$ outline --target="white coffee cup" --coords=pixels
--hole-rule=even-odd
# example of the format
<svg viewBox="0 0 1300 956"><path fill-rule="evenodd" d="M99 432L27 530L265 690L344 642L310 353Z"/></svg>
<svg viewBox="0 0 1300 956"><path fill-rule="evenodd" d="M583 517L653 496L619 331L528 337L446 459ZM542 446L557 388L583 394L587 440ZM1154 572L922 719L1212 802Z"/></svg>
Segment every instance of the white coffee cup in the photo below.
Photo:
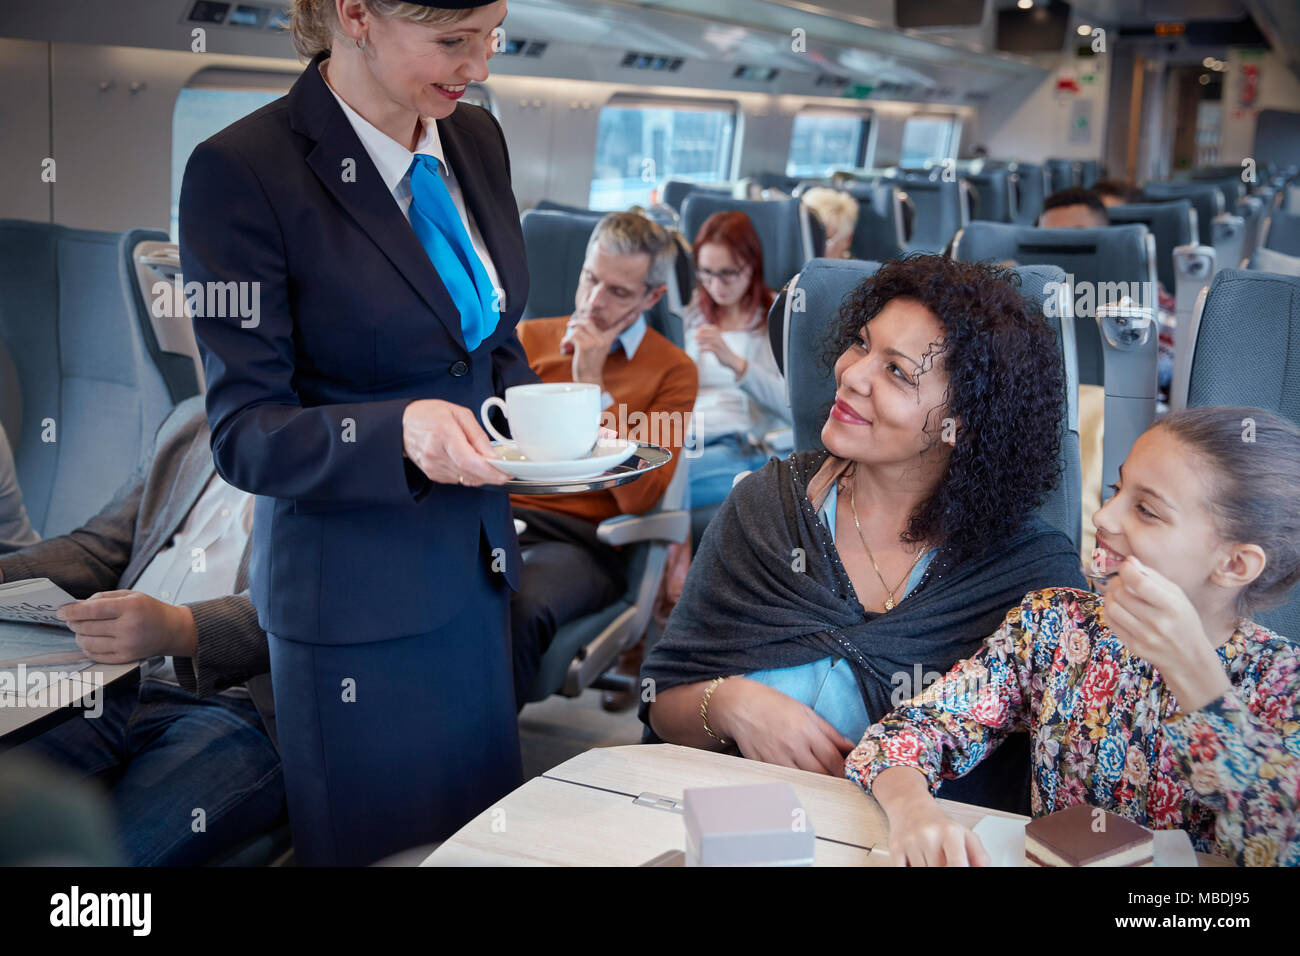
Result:
<svg viewBox="0 0 1300 956"><path fill-rule="evenodd" d="M489 419L488 411L492 406L500 407L508 420L515 444L530 461L571 461L587 457L597 442L601 415L600 388L594 384L576 383L543 383L514 386L505 389L505 399L492 395L481 404L480 417L487 431L498 441L511 441L498 432Z"/></svg>

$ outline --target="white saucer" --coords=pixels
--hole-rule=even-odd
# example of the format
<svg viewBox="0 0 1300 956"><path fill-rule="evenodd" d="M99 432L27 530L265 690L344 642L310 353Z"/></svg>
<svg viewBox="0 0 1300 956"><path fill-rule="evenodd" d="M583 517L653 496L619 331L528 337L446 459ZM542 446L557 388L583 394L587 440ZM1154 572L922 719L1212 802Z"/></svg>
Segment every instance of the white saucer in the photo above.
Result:
<svg viewBox="0 0 1300 956"><path fill-rule="evenodd" d="M578 480L600 475L629 458L638 447L635 442L622 439L600 439L590 455L581 459L565 461L531 461L520 452L515 443L492 442L500 459L497 467L518 479L534 481L559 481Z"/></svg>

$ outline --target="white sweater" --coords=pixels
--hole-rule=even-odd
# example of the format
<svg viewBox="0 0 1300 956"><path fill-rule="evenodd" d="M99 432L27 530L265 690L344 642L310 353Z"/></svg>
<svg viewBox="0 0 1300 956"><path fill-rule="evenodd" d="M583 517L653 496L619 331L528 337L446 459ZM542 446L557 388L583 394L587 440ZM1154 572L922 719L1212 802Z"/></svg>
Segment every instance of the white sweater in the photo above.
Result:
<svg viewBox="0 0 1300 956"><path fill-rule="evenodd" d="M702 313L695 306L688 306L683 315L685 334L685 350L696 364L699 377L699 389L693 412L697 436L703 443L724 435L738 432L758 439L770 430L791 426L790 411L786 403L785 381L778 367L769 342L766 324L755 330L722 331L722 337L728 347L748 362L744 377L738 381L735 373L720 362L712 352L701 351L694 341L694 331L705 323Z"/></svg>

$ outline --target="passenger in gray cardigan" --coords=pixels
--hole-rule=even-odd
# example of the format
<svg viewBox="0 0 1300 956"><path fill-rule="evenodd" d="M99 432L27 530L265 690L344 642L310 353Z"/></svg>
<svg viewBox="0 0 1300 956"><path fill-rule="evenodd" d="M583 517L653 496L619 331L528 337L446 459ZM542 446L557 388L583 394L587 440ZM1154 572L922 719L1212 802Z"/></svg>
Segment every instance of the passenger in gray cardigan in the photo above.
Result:
<svg viewBox="0 0 1300 956"><path fill-rule="evenodd" d="M39 541L39 537L32 529L25 509L17 479L13 456L5 429L0 424L0 555Z"/></svg>
<svg viewBox="0 0 1300 956"><path fill-rule="evenodd" d="M79 529L0 556L0 581L47 576L79 601L60 610L90 658L103 664L143 660L137 693L109 695L99 718L71 718L16 749L97 777L110 787L122 845L134 865L193 865L213 860L251 836L272 828L285 812L283 780L275 738L266 637L249 597L247 584L253 497L227 484L214 470L202 395L181 402L158 427L152 453L97 515Z"/></svg>

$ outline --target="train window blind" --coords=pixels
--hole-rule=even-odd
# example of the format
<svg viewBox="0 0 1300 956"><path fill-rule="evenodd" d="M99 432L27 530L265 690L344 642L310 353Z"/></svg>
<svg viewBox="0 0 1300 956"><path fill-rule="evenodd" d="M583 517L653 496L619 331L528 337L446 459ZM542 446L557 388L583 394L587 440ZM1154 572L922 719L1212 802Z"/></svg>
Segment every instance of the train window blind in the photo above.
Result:
<svg viewBox="0 0 1300 956"><path fill-rule="evenodd" d="M602 109L598 123L594 169L588 205L597 210L624 209L633 204L650 205L653 193L665 179L682 179L700 182L717 182L731 179L737 113L733 104L714 102L620 100L616 98Z"/></svg>

